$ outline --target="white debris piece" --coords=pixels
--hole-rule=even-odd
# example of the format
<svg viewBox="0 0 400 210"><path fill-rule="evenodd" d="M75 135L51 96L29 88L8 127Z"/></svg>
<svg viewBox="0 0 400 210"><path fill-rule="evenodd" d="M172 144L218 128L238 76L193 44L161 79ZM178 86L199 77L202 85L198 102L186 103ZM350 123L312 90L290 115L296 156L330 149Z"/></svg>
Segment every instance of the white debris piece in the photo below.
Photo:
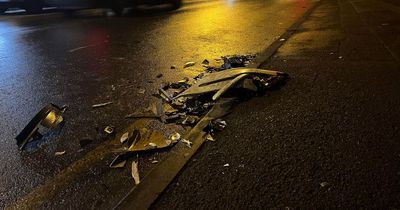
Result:
<svg viewBox="0 0 400 210"><path fill-rule="evenodd" d="M140 179L138 169L138 163L135 161L132 162L131 173L133 178L136 185L138 185L140 183Z"/></svg>
<svg viewBox="0 0 400 210"><path fill-rule="evenodd" d="M181 142L185 144L187 147L191 148L191 145L194 144L190 141L186 139L182 139Z"/></svg>
<svg viewBox="0 0 400 210"><path fill-rule="evenodd" d="M98 108L106 106L111 104L114 102L107 102L103 103L92 105L92 108Z"/></svg>
<svg viewBox="0 0 400 210"><path fill-rule="evenodd" d="M227 164L222 165L225 167L229 167L230 166L228 162Z"/></svg>
<svg viewBox="0 0 400 210"><path fill-rule="evenodd" d="M60 156L65 154L67 152L65 151L58 151L60 152L55 152L55 156Z"/></svg>
<svg viewBox="0 0 400 210"><path fill-rule="evenodd" d="M120 139L120 142L123 143L129 139L129 132L127 132L123 134Z"/></svg>
<svg viewBox="0 0 400 210"><path fill-rule="evenodd" d="M193 62L188 62L184 64L183 68L187 68L195 65L197 63Z"/></svg>

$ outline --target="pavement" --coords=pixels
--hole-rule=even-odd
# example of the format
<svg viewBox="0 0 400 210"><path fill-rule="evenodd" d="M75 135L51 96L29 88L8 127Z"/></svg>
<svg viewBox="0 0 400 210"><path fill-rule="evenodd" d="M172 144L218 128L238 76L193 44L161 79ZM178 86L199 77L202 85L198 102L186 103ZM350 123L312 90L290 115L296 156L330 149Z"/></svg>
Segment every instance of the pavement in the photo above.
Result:
<svg viewBox="0 0 400 210"><path fill-rule="evenodd" d="M79 141L83 136L93 138L96 134L94 127L112 124L122 129L133 122L120 119L135 107L145 107L151 94L140 95L137 89L144 88L149 93L158 86L157 74L162 72L166 81L197 74L198 70L170 71L169 66L228 54L261 52L278 39L315 1L238 1L233 3L213 1L209 2L187 2L179 11L145 16L129 16L121 19L102 17L85 17L74 19L33 17L29 18L5 17L0 23L0 112L1 142L0 206L19 209L109 209L130 190L132 182L128 170L111 170L106 167L112 157L108 152L114 145L108 140L96 140L95 144L81 150ZM153 205L153 209L195 209L338 208L400 208L399 125L399 44L399 7L391 1L357 0L323 0L317 8L272 57L264 62L260 67L287 72L292 77L284 87L265 96L254 98L241 104L226 119L229 127L216 135L217 142L204 144L187 165ZM69 104L71 109L67 116L68 125L59 138L51 140L35 153L19 153L12 139L33 113L50 100L58 104ZM99 110L91 110L91 104L114 100L115 105ZM160 126L137 120L136 126ZM54 151L66 150L66 155L55 158ZM111 85L120 85L114 93ZM151 167L143 164L143 173ZM144 163L150 157L146 156L139 160Z"/></svg>
<svg viewBox="0 0 400 210"><path fill-rule="evenodd" d="M273 57L262 65L263 68L284 71L291 75L291 79L283 88L264 97L255 98L239 105L231 116L226 118L228 127L216 136L217 142L204 145L187 166L152 207L152 209L333 209L396 209L400 207L400 169L399 164L400 156L399 109L400 105L399 38L400 9L389 2L366 0L325 0L285 43Z"/></svg>

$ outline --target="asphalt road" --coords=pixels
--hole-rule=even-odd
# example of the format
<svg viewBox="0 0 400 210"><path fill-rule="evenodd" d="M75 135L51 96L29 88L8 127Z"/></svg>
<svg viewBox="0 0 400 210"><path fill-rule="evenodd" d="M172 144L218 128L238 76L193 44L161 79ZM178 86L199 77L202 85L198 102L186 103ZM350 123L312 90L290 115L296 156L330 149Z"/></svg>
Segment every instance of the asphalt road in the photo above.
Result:
<svg viewBox="0 0 400 210"><path fill-rule="evenodd" d="M205 58L210 59L217 58L223 55L261 52L273 42L309 8L315 3L310 0L229 1L186 1L180 10L161 13L129 14L121 18L103 16L97 12L90 12L71 19L58 14L32 15L7 15L0 17L0 154L0 208L8 207L23 209L36 209L40 208L53 209L110 209L133 185L128 170L111 170L106 167L112 157L109 153L113 145L110 141L96 139L96 129L110 124L121 130L133 122L124 119L125 115L135 110L147 107L153 93L161 81L173 81L183 77L196 75L202 70L200 65L187 69L181 68L185 62L192 61L199 63ZM22 152L18 151L14 138L30 119L41 107L50 102L60 105L67 104L70 108L65 117L67 123L60 136L50 139L34 152ZM84 138L90 138L95 140L93 145L81 149L78 141ZM112 105L99 109L91 109L92 104L107 102L112 101ZM55 151L66 151L65 155L55 156ZM160 72L164 75L161 79L155 78ZM138 92L142 89L146 89L145 95ZM178 69L170 69L171 65L176 65Z"/></svg>

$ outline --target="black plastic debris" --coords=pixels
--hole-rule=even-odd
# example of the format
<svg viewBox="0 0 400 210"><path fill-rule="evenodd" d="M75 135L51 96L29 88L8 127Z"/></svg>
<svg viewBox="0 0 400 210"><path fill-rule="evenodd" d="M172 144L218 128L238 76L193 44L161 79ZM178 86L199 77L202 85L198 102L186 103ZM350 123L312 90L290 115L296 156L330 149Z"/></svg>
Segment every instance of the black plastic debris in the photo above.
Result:
<svg viewBox="0 0 400 210"><path fill-rule="evenodd" d="M56 131L60 132L64 124L64 120L63 115L67 108L66 106L60 107L56 105L52 104L48 104L40 110L17 136L16 138L19 149L22 150L24 149L28 142L37 140L42 139L44 135L48 134L52 131Z"/></svg>

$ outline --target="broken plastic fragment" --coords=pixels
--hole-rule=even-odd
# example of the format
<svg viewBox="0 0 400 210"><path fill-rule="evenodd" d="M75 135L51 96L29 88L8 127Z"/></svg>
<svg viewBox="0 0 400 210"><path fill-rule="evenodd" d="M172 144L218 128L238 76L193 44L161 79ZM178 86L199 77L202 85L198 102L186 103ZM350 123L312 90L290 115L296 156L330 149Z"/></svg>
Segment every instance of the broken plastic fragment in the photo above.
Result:
<svg viewBox="0 0 400 210"><path fill-rule="evenodd" d="M65 151L58 151L60 152L55 152L55 156L60 156L65 154L67 152Z"/></svg>
<svg viewBox="0 0 400 210"><path fill-rule="evenodd" d="M191 148L191 145L194 144L190 141L186 139L182 139L181 142L185 144L187 147Z"/></svg>
<svg viewBox="0 0 400 210"><path fill-rule="evenodd" d="M134 162L133 160L131 170L131 174L133 178L136 185L138 185L140 183L140 179L138 169L138 164L135 160Z"/></svg>
<svg viewBox="0 0 400 210"><path fill-rule="evenodd" d="M227 163L228 164L224 164L224 167L228 167L231 166Z"/></svg>
<svg viewBox="0 0 400 210"><path fill-rule="evenodd" d="M141 94L143 94L147 91L144 89L139 89L138 93Z"/></svg>
<svg viewBox="0 0 400 210"><path fill-rule="evenodd" d="M174 142L176 142L180 140L181 139L181 135L177 132L175 132L169 136L169 139Z"/></svg>
<svg viewBox="0 0 400 210"><path fill-rule="evenodd" d="M183 68L187 68L195 65L197 63L193 62L188 62L184 64Z"/></svg>
<svg viewBox="0 0 400 210"><path fill-rule="evenodd" d="M156 160L154 160L150 163L155 164L159 162L160 161Z"/></svg>
<svg viewBox="0 0 400 210"><path fill-rule="evenodd" d="M209 61L206 59L204 60L203 60L202 64L205 65L209 65Z"/></svg>
<svg viewBox="0 0 400 210"><path fill-rule="evenodd" d="M222 131L227 125L226 121L225 121L221 119L217 119L210 122L210 127L213 129L217 130Z"/></svg>
<svg viewBox="0 0 400 210"><path fill-rule="evenodd" d="M169 68L174 69L176 69L176 67L177 66L173 65Z"/></svg>
<svg viewBox="0 0 400 210"><path fill-rule="evenodd" d="M206 136L206 140L209 141L213 141L214 143L215 140L211 134L207 134Z"/></svg>
<svg viewBox="0 0 400 210"><path fill-rule="evenodd" d="M130 134L131 133L127 132L123 134L120 139L120 142L123 143L129 139L130 135Z"/></svg>
<svg viewBox="0 0 400 210"><path fill-rule="evenodd" d="M161 73L155 76L158 78L160 78L164 75Z"/></svg>
<svg viewBox="0 0 400 210"><path fill-rule="evenodd" d="M103 103L92 105L92 108L98 108L106 106L111 104L114 102L107 102Z"/></svg>
<svg viewBox="0 0 400 210"><path fill-rule="evenodd" d="M49 104L42 108L32 119L17 136L15 139L17 140L17 144L20 150L24 149L25 146L32 140L39 140L44 136L43 132L49 134L54 131L58 130L58 134L59 134L64 124L63 114L66 110L68 106L59 107L53 104Z"/></svg>
<svg viewBox="0 0 400 210"><path fill-rule="evenodd" d="M109 133L107 134L112 134L114 131L114 127L112 126L108 126L104 128L104 132Z"/></svg>

